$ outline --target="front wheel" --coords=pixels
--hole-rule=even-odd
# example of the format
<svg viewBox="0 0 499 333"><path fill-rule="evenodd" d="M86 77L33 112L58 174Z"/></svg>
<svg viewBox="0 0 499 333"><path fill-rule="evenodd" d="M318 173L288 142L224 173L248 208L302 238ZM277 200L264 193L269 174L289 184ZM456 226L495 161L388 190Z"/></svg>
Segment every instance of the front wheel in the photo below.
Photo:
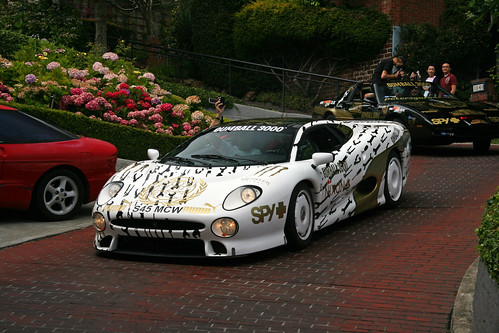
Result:
<svg viewBox="0 0 499 333"><path fill-rule="evenodd" d="M402 165L399 157L397 153L392 150L389 155L386 169L385 182L384 193L386 201L386 205L389 207L394 207L398 204L402 194L403 184L403 174Z"/></svg>
<svg viewBox="0 0 499 333"><path fill-rule="evenodd" d="M309 187L302 183L293 190L288 209L288 213L285 225L285 233L289 247L295 250L299 250L308 246L311 240L314 226L314 206L311 193Z"/></svg>
<svg viewBox="0 0 499 333"><path fill-rule="evenodd" d="M69 170L62 170L60 169L51 171L44 175L39 181L34 191L33 196L32 208L42 219L54 221L68 219L76 213L82 205L83 197L83 184L79 177L73 172Z"/></svg>

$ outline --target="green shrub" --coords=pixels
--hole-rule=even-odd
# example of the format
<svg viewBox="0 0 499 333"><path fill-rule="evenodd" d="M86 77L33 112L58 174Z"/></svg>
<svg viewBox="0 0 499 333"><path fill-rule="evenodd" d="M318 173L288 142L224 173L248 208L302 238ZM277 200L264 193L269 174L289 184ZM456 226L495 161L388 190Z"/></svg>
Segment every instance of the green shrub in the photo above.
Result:
<svg viewBox="0 0 499 333"><path fill-rule="evenodd" d="M288 94L285 96L286 110L294 110L309 113L312 111L313 106L311 98L304 98L303 96L291 95ZM259 103L270 104L274 106L278 106L282 107L282 92L262 92L256 94L251 100Z"/></svg>
<svg viewBox="0 0 499 333"><path fill-rule="evenodd" d="M353 62L367 59L378 52L389 37L390 29L390 24L386 16L371 9L361 8L353 10L341 8L324 8L281 0L258 0L247 5L237 14L234 26L234 39L236 51L242 56L257 56L261 59L280 61L283 59L288 63L300 64L307 61L313 55L317 60L326 57L337 60L341 59Z"/></svg>
<svg viewBox="0 0 499 333"><path fill-rule="evenodd" d="M77 46L82 44L80 39L84 34L83 26L80 14L73 1L64 1L42 0L34 1L14 0L4 1L0 9L0 20L4 29L14 31L29 36L34 36L51 40L60 45L73 46Z"/></svg>
<svg viewBox="0 0 499 333"><path fill-rule="evenodd" d="M158 149L161 154L165 154L187 139L187 137L177 136L169 136L146 131L131 127L105 122L79 115L66 111L50 109L37 106L26 105L14 103L8 105L76 134L99 139L112 143L118 148L118 154L120 158L135 160L142 160L147 159L147 149L151 148Z"/></svg>
<svg viewBox="0 0 499 333"><path fill-rule="evenodd" d="M16 32L5 30L0 30L0 54L5 58L9 58L22 46L28 43L30 38L27 36Z"/></svg>
<svg viewBox="0 0 499 333"><path fill-rule="evenodd" d="M486 266L491 277L499 284L499 187L497 191L487 202L481 225L476 231L477 236L478 234L478 250L482 260Z"/></svg>

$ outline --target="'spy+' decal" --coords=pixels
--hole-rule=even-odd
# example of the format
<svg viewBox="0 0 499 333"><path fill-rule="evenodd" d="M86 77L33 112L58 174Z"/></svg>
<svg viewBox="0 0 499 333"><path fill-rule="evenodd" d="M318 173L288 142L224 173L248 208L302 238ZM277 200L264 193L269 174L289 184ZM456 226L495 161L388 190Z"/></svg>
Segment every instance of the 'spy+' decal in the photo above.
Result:
<svg viewBox="0 0 499 333"><path fill-rule="evenodd" d="M254 207L250 210L253 217L252 222L255 224L264 223L268 216L267 222L270 222L273 218L275 213L279 219L283 218L283 217L286 212L286 207L283 202L279 202L276 207L275 203L271 205L263 205L258 207Z"/></svg>

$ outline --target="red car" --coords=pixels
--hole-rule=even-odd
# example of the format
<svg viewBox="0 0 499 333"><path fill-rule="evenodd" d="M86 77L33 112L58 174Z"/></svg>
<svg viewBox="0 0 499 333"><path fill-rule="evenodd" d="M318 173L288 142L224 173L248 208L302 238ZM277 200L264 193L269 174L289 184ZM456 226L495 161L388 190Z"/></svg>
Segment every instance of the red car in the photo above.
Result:
<svg viewBox="0 0 499 333"><path fill-rule="evenodd" d="M13 108L0 105L0 207L5 208L23 210L31 209L37 218L45 220L62 220L70 218L80 209L81 205L95 200L104 184L115 172L117 157L117 148L108 142L76 135L63 130Z"/></svg>

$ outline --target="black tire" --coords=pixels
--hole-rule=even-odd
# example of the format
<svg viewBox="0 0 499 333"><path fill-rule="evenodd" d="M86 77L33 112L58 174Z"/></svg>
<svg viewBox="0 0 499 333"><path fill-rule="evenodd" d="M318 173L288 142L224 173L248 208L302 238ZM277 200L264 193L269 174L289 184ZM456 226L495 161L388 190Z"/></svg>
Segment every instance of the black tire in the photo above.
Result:
<svg viewBox="0 0 499 333"><path fill-rule="evenodd" d="M333 113L328 113L325 119L328 120L332 120L332 121L336 119L336 118Z"/></svg>
<svg viewBox="0 0 499 333"><path fill-rule="evenodd" d="M404 122L403 121L400 117L393 117L395 118L391 119L391 121L396 122L405 126Z"/></svg>
<svg viewBox="0 0 499 333"><path fill-rule="evenodd" d="M70 219L80 208L82 204L84 195L84 188L81 180L73 171L64 169L50 171L41 177L34 190L32 201L32 208L37 217L46 220L54 221Z"/></svg>
<svg viewBox="0 0 499 333"><path fill-rule="evenodd" d="M400 200L402 195L403 185L403 171L401 161L399 156L396 152L392 150L389 155L387 163L385 177L384 194L386 201L386 206L390 208L397 206Z"/></svg>
<svg viewBox="0 0 499 333"><path fill-rule="evenodd" d="M314 227L314 205L311 193L309 187L302 183L299 183L295 188L292 193L289 205L288 206L288 212L285 227L285 233L288 245L292 250L299 250L308 246L311 241Z"/></svg>
<svg viewBox="0 0 499 333"><path fill-rule="evenodd" d="M478 138L473 141L473 147L476 152L483 153L487 152L489 150L491 143L491 139L489 138Z"/></svg>

